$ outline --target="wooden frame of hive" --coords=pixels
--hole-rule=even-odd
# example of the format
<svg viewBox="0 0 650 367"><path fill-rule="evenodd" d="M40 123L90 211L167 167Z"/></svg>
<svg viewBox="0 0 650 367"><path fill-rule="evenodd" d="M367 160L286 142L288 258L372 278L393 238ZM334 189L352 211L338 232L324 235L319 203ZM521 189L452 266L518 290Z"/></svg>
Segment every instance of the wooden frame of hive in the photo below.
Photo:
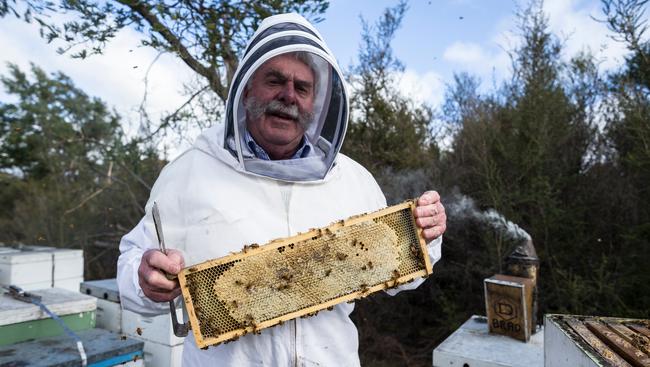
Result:
<svg viewBox="0 0 650 367"><path fill-rule="evenodd" d="M576 315L546 314L544 318L544 354L545 366L565 365L596 366L624 366L645 367L650 366L650 320L625 318Z"/></svg>
<svg viewBox="0 0 650 367"><path fill-rule="evenodd" d="M372 213L354 216L322 228L316 229L290 237L274 240L262 246L255 245L245 246L242 251L225 257L212 260L184 269L179 275L181 290L197 345L202 348L212 345L234 340L248 333L257 333L262 329L273 326L298 317L312 316L324 309L331 309L334 305L364 297L371 293L394 287L431 274L432 268L421 229L416 226L413 214L416 202L408 201ZM287 301L254 307L265 301L252 298L233 298L232 293L263 292L278 297L284 296L283 292L291 292L289 302L308 297L302 294L318 292L316 298L339 286L348 288L345 293L294 309L268 318L272 312L264 308L283 308ZM323 279L330 279L337 271L350 282L369 277L373 280L371 284L341 285L337 283L334 275L328 287ZM258 271L271 272L277 276L275 281L259 278ZM293 274L298 274L302 287L290 288ZM366 233L375 233L374 244L364 243L358 238L366 239ZM257 319L250 313L243 315L247 310L246 306L257 311L254 315L266 315ZM288 262L295 261L293 267L278 265L284 258ZM218 296L216 291L225 289L233 291L220 293L232 296ZM255 285L247 278L254 278L265 284ZM372 260L365 262L369 257L382 264L373 266ZM232 275L236 270L244 274ZM365 263L359 268L360 261Z"/></svg>

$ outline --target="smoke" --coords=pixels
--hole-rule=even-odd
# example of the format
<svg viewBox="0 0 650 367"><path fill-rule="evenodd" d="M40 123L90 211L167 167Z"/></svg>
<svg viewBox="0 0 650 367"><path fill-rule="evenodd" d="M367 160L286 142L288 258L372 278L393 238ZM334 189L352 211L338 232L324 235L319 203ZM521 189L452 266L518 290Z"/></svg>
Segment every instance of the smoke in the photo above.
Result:
<svg viewBox="0 0 650 367"><path fill-rule="evenodd" d="M494 209L489 209L485 211L480 211L475 204L474 200L458 192L454 192L445 202L445 207L449 218L456 220L471 219L477 220L493 228L501 233L506 235L513 240L530 240L531 236L524 230L514 223L508 220Z"/></svg>

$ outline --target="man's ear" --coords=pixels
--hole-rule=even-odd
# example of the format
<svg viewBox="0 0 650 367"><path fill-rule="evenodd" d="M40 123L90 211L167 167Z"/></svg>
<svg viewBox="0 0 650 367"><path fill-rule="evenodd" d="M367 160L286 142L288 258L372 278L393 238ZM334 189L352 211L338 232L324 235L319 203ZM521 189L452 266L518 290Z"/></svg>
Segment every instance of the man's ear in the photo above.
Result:
<svg viewBox="0 0 650 367"><path fill-rule="evenodd" d="M247 98L248 98L249 90L250 89L248 83L247 84L244 88L243 94L242 95L242 99L244 103Z"/></svg>

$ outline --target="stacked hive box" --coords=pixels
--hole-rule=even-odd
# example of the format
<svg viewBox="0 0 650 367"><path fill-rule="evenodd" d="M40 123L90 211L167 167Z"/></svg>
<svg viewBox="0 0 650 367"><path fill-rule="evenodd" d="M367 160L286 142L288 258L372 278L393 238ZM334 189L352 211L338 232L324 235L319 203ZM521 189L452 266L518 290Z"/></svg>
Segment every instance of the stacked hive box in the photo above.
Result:
<svg viewBox="0 0 650 367"><path fill-rule="evenodd" d="M144 357L146 366L175 367L180 367L183 348L183 339L174 336L170 315L166 314L150 317L141 315L128 310L122 310L119 301L119 293L115 278L103 280L82 282L81 287L81 292L97 298L97 326L106 329L122 333L134 338L144 341ZM182 319L181 310L177 309L177 316Z"/></svg>
<svg viewBox="0 0 650 367"><path fill-rule="evenodd" d="M52 255L40 252L25 252L11 248L0 248L0 285L8 286L9 285L16 285L25 290L31 290L47 288L52 286Z"/></svg>
<svg viewBox="0 0 650 367"><path fill-rule="evenodd" d="M83 251L79 249L70 249L41 246L21 246L17 248L0 247L0 285L16 285L25 290L43 289L49 287L55 287L75 291L79 291L79 285L83 280Z"/></svg>
<svg viewBox="0 0 650 367"><path fill-rule="evenodd" d="M119 296L119 292L115 278L111 279L88 281L81 283L80 288L80 292L96 298L97 305L96 320L96 327L114 332L121 333L121 321L122 313Z"/></svg>
<svg viewBox="0 0 650 367"><path fill-rule="evenodd" d="M544 354L544 366L550 367L561 366L599 367L604 366L630 366L641 367L650 366L650 319L631 319L608 317L548 314L544 318L545 331L544 336L545 349Z"/></svg>
<svg viewBox="0 0 650 367"><path fill-rule="evenodd" d="M528 343L524 343L506 336L489 333L488 318L475 315L468 320L450 336L435 348L432 359L434 367L460 367L464 366L479 367L544 367L544 338L542 332L532 335ZM578 365L570 365L573 367Z"/></svg>
<svg viewBox="0 0 650 367"><path fill-rule="evenodd" d="M50 255L52 259L52 287L60 288L78 292L80 284L83 280L84 265L83 252L81 249L76 249L58 248L43 246L24 246L20 248L24 252L46 253Z"/></svg>
<svg viewBox="0 0 650 367"><path fill-rule="evenodd" d="M81 357L72 338L57 336L37 339L0 347L0 366L45 367L81 366ZM123 367L143 367L143 343L137 340L121 336L115 333L99 329L90 329L76 332L83 344L89 366L102 367L106 366Z"/></svg>
<svg viewBox="0 0 650 367"><path fill-rule="evenodd" d="M0 345L6 345L20 342L30 339L61 335L65 330L37 306L33 304L17 300L3 293L0 297ZM41 302L53 312L59 316L68 327L74 331L86 330L94 328L96 304L95 299L78 293L60 289L49 288L41 290L31 291L42 298Z"/></svg>

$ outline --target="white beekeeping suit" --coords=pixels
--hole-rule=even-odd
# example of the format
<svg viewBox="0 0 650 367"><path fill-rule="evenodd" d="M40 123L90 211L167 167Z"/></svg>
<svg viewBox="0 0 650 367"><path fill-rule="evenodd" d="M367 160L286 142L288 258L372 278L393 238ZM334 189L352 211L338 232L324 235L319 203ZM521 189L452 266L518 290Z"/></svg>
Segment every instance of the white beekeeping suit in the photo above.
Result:
<svg viewBox="0 0 650 367"><path fill-rule="evenodd" d="M167 303L156 303L146 298L139 285L137 271L143 251L158 247L151 211L154 200L160 208L167 246L183 252L186 266L221 257L240 250L244 244L259 243L328 225L337 220L361 213L370 212L386 206L385 198L370 173L354 161L339 152L343 141L348 119L348 96L341 72L333 56L311 24L297 14L285 14L266 18L251 40L232 82L227 104L226 121L204 131L192 147L164 168L154 186L146 207L146 215L134 229L122 239L118 264L118 281L123 307L140 313L151 314L168 312ZM310 66L315 73L314 117L304 136L314 148L312 154L304 158L271 161L258 159L244 142L246 112L242 102L243 91L256 69L273 56L302 50L310 55ZM260 335L245 335L235 342L202 350L197 347L191 334L185 339L183 366L358 366L358 332L349 317L355 304L338 304L332 312L322 312L311 318L293 320L282 325L262 330ZM440 258L440 239L428 245L432 264ZM405 285L402 289L418 287L422 280Z"/></svg>

